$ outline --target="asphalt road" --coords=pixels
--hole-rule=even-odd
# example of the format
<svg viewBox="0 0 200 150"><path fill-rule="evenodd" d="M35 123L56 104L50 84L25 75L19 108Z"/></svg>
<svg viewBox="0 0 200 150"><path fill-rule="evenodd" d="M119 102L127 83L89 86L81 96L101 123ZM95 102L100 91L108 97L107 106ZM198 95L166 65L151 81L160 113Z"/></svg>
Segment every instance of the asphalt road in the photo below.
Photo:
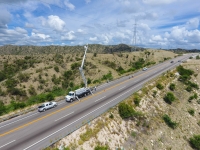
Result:
<svg viewBox="0 0 200 150"><path fill-rule="evenodd" d="M68 103L64 100L59 102L57 107L40 113L36 111L31 112L25 115L19 116L10 120L0 123L0 150L39 150L44 148L48 146L62 138L68 135L79 128L83 125L88 123L92 120L108 110L110 108L116 105L120 102L128 97L136 91L137 91L143 87L145 83L167 71L174 68L180 64L179 60L183 61L187 59L194 54L187 54L173 59L174 63L171 63L172 59L167 61L159 64L147 69L146 71L140 71L132 75L128 76L109 82L97 87L97 89L94 94L80 99L80 101L75 101L71 103Z"/></svg>

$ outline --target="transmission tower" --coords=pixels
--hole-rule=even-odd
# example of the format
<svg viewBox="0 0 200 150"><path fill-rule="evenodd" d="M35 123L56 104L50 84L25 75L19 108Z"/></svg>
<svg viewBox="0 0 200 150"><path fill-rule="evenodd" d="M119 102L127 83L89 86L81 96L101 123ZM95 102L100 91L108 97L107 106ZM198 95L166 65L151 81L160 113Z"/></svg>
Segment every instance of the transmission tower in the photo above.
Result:
<svg viewBox="0 0 200 150"><path fill-rule="evenodd" d="M137 24L135 19L134 30L134 49L136 52L136 40L137 28Z"/></svg>

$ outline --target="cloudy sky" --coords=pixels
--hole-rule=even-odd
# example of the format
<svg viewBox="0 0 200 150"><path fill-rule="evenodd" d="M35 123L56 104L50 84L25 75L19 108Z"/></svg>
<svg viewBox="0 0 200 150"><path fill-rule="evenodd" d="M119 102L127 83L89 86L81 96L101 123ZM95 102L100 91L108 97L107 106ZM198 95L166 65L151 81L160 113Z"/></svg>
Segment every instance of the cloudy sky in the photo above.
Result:
<svg viewBox="0 0 200 150"><path fill-rule="evenodd" d="M183 48L191 49L195 48L200 49L200 0L0 0L0 45L5 45L9 44L16 45L73 45L94 44L114 45L122 43L130 45L134 45L153 48Z"/></svg>

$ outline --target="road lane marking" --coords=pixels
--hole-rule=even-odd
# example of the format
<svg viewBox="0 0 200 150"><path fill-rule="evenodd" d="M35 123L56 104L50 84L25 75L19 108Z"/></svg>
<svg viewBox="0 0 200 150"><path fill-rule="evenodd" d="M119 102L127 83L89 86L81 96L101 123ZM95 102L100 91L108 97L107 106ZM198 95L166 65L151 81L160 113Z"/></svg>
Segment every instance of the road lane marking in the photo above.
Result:
<svg viewBox="0 0 200 150"><path fill-rule="evenodd" d="M68 114L54 121L57 121L63 118L68 116L69 115L75 113L73 112L72 112Z"/></svg>
<svg viewBox="0 0 200 150"><path fill-rule="evenodd" d="M121 90L127 86L125 86L119 89L120 90Z"/></svg>
<svg viewBox="0 0 200 150"><path fill-rule="evenodd" d="M35 113L33 114L28 116L17 120L7 124L2 126L0 126L0 128L7 126L14 123L24 119L34 115L39 113Z"/></svg>
<svg viewBox="0 0 200 150"><path fill-rule="evenodd" d="M56 112L53 112L44 116L34 120L25 124L11 130L4 133L0 134L0 137L4 136L11 133L23 128L34 123L46 118L53 115L54 114L55 114L72 106L76 105L78 102L76 102L72 104L67 106L55 111Z"/></svg>
<svg viewBox="0 0 200 150"><path fill-rule="evenodd" d="M10 142L6 144L5 143L2 147L1 145L0 148L2 148L10 144L16 140L14 140Z"/></svg>
<svg viewBox="0 0 200 150"><path fill-rule="evenodd" d="M53 135L64 129L80 120L89 115L100 109L110 103L114 101L120 97L126 94L131 91L135 88L137 87L137 86L135 87L134 87L122 94L108 102L99 107L85 115L74 121L66 126L63 127L49 135L40 140L26 148L23 150L26 150L30 148L44 140ZM138 85L139 86L140 85L144 83L144 81Z"/></svg>
<svg viewBox="0 0 200 150"><path fill-rule="evenodd" d="M106 97L106 96L103 97L95 101L96 102Z"/></svg>

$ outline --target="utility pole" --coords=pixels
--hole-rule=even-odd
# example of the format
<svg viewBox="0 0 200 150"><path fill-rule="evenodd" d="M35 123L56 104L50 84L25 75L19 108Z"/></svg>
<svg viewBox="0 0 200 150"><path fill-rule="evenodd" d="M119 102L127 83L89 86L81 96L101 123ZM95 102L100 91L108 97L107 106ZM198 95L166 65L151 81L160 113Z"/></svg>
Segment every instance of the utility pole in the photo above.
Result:
<svg viewBox="0 0 200 150"><path fill-rule="evenodd" d="M137 30L136 32L137 28L137 24L135 19L134 30L134 40L133 38L134 44L134 49L136 52L136 38Z"/></svg>

